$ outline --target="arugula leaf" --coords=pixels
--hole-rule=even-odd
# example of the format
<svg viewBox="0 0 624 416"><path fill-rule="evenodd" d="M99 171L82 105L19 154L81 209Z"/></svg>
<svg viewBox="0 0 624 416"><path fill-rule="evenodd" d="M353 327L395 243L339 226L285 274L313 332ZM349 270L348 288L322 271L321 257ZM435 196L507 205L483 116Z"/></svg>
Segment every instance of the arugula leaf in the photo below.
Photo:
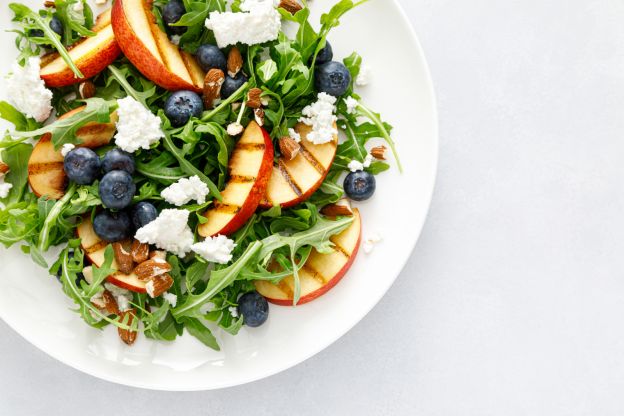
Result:
<svg viewBox="0 0 624 416"><path fill-rule="evenodd" d="M39 250L43 252L47 251L51 244L51 239L50 237L51 231L57 221L58 218L64 208L70 201L76 191L76 184L72 183L67 190L64 196L59 201L40 200L40 208L41 206L41 202L49 202L44 206L49 207L51 202L53 204L49 212L44 212L42 216L45 218L43 225L39 234L38 245Z"/></svg>
<svg viewBox="0 0 624 416"><path fill-rule="evenodd" d="M95 36L96 33L88 29L93 25L93 17L92 12L88 4L83 0L55 0L55 7L56 11L55 16L60 20L63 25L63 43L66 45L72 45L83 37L88 37ZM82 4L82 12L75 7L79 4Z"/></svg>
<svg viewBox="0 0 624 416"><path fill-rule="evenodd" d="M149 106L147 100L155 95L156 89L156 85L150 82L146 85L143 85L144 89L143 91L139 91L132 86L128 80L129 76L133 75L129 67L124 67L118 68L113 65L109 65L108 68L111 74L111 78L108 79L107 86L110 85L111 81L115 80L126 93L137 101L143 104L147 109ZM122 98L121 96L116 98Z"/></svg>
<svg viewBox="0 0 624 416"><path fill-rule="evenodd" d="M2 150L1 157L4 162L9 165L10 169L5 178L6 182L11 183L12 187L7 197L0 200L6 205L8 205L19 202L22 199L28 183L28 161L33 149L33 145L21 143L13 146L7 149Z"/></svg>
<svg viewBox="0 0 624 416"><path fill-rule="evenodd" d="M28 131L33 130L40 127L40 123L37 123L34 119L28 118L22 113L13 107L12 105L5 101L0 101L0 117L5 120L13 124L16 130L21 131Z"/></svg>
<svg viewBox="0 0 624 416"><path fill-rule="evenodd" d="M89 285L89 289L85 293L85 297L91 297L96 294L99 290L101 285L107 277L116 272L116 269L112 267L114 256L112 245L109 244L105 250L104 257L104 261L101 267L94 265L92 266L93 272L93 282Z"/></svg>
<svg viewBox="0 0 624 416"><path fill-rule="evenodd" d="M220 348L218 344L216 339L212 333L199 319L195 318L187 317L183 317L182 321L185 325L185 327L190 334L196 338L205 345L217 351L220 351Z"/></svg>

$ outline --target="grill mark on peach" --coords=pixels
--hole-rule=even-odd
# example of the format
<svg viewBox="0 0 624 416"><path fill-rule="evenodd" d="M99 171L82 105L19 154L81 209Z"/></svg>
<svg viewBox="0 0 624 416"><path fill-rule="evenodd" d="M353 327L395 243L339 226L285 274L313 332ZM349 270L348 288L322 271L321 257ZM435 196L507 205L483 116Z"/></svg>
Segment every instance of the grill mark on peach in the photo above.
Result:
<svg viewBox="0 0 624 416"><path fill-rule="evenodd" d="M266 146L262 143L238 143L236 146L237 151L263 151L264 153L265 147Z"/></svg>
<svg viewBox="0 0 624 416"><path fill-rule="evenodd" d="M306 149L302 146L300 149L299 153L321 174L325 174L325 169L317 159Z"/></svg>
<svg viewBox="0 0 624 416"><path fill-rule="evenodd" d="M218 201L214 201L214 204L213 211L220 212L224 212L232 214L236 214L240 211L240 207L236 205L224 203Z"/></svg>
<svg viewBox="0 0 624 416"><path fill-rule="evenodd" d="M28 171L29 175L38 175L46 173L57 170L64 170L64 162L38 162L34 163L28 165Z"/></svg>
<svg viewBox="0 0 624 416"><path fill-rule="evenodd" d="M310 274L313 278L315 280L321 284L321 285L325 285L327 281L326 280L324 276L310 265L306 263L306 264L303 265L302 269L303 269Z"/></svg>
<svg viewBox="0 0 624 416"><path fill-rule="evenodd" d="M89 123L84 126L78 129L76 134L79 138L82 136L90 136L101 135L106 132L111 132L115 129L114 125L110 124L94 123Z"/></svg>
<svg viewBox="0 0 624 416"><path fill-rule="evenodd" d="M278 163L278 167L280 172L293 191L294 191L297 196L301 196L302 192L298 185L296 184L291 176L288 172L282 159L280 158Z"/></svg>
<svg viewBox="0 0 624 416"><path fill-rule="evenodd" d="M343 255L348 259L350 256L346 249L336 242L330 238L330 240L334 245L334 250L335 250Z"/></svg>
<svg viewBox="0 0 624 416"><path fill-rule="evenodd" d="M227 182L232 183L252 183L256 181L256 177L252 176L236 175L230 175L229 181Z"/></svg>
<svg viewBox="0 0 624 416"><path fill-rule="evenodd" d="M101 250L107 247L109 243L105 241L102 240L89 247L84 249L87 254L90 254Z"/></svg>
<svg viewBox="0 0 624 416"><path fill-rule="evenodd" d="M285 281L285 279L282 279L277 285L278 289L282 291L286 296L287 298L292 299L294 298L294 293L292 289L290 287Z"/></svg>

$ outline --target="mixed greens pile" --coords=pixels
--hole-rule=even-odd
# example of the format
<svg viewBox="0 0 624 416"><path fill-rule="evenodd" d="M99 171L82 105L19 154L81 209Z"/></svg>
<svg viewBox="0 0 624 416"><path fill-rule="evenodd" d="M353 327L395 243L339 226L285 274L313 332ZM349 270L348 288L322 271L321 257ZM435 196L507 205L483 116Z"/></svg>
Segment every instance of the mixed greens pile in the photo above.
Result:
<svg viewBox="0 0 624 416"><path fill-rule="evenodd" d="M242 327L244 319L231 311L241 294L254 290L253 280L262 279L276 282L296 272L314 249L324 253L333 250L329 238L350 225L352 217L326 218L319 213L321 207L343 198L343 189L340 180L352 160L364 161L368 151L365 146L372 138L384 138L394 153L390 126L375 112L362 104L352 85L346 95L358 100L356 112L349 112L343 99L337 105L338 125L344 136L331 169L320 189L301 205L288 209L277 207L257 212L243 227L230 237L237 243L229 265L212 264L193 254L181 259L171 254L167 256L174 284L170 290L178 299L175 308L166 300L134 292L131 304L139 319L106 314L90 303L92 296L104 290L103 282L113 271L113 249L107 247L104 265L94 268L92 284L79 277L88 263L75 232L84 215L93 215L102 207L97 182L92 185L69 185L62 199L54 200L36 196L29 190L27 164L35 141L48 132L56 150L69 143L78 144L76 130L90 122L109 122L120 98L131 96L160 117L165 138L150 149L135 152L136 170L133 176L137 189L133 202L150 201L160 210L169 207L160 194L163 189L182 178L197 175L209 186L210 194L206 204L181 206L191 213L189 225L194 231L205 218L202 214L223 189L228 177L228 163L236 138L228 135L225 127L239 119L239 105L252 87L260 88L269 100L265 109L265 128L274 140L286 135L302 116L302 109L317 100L314 82L315 60L332 29L339 25L344 14L365 1L341 0L322 16L318 30L309 22L310 10L306 5L294 15L283 9L279 10L283 19L296 28L294 38L281 33L276 41L250 46L238 45L246 61L243 70L250 79L237 92L181 127L172 127L163 110L164 102L170 93L144 77L123 56L92 80L96 87L95 97L81 100L77 85L53 90L57 117L86 104L86 109L69 117L43 125L27 118L7 102L0 102L0 116L15 126L0 143L2 161L11 168L5 180L13 185L7 197L0 200L5 207L0 212L0 242L8 247L16 244L38 264L49 269L51 276L59 275L63 290L77 306L77 311L86 323L96 328L112 325L125 330L142 331L148 338L172 341L185 329L208 347L220 349L210 328L219 327L234 336ZM83 37L93 35L94 12L83 0L55 0L55 6L36 11L15 2L9 5L15 16L19 62L54 50L64 58L77 76L82 76L67 54L67 48ZM179 46L192 54L201 44L214 43L214 36L204 23L210 11L226 11L226 0L183 0L187 12L176 25L187 27ZM362 58L355 52L342 60L355 81L360 71ZM64 246L57 261L49 265L44 254L51 246ZM377 159L365 170L376 175L390 168L386 162ZM161 13L165 0L153 2L154 14L164 30ZM52 31L49 23L54 16L63 24L63 37ZM254 116L252 111L244 111L240 123L245 126ZM111 144L95 150L100 156L115 146ZM269 271L269 263L279 263L279 272ZM239 10L240 1L236 0L228 6L234 11Z"/></svg>

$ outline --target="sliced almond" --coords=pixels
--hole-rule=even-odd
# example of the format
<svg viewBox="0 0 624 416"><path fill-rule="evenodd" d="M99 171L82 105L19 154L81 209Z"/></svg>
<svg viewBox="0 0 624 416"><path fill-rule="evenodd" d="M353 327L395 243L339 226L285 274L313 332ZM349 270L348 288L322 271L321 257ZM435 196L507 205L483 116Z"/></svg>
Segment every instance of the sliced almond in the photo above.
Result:
<svg viewBox="0 0 624 416"><path fill-rule="evenodd" d="M2 162L0 162L0 175L3 175L9 172L10 169L9 165L6 164Z"/></svg>
<svg viewBox="0 0 624 416"><path fill-rule="evenodd" d="M140 264L144 262L149 259L149 245L141 242L135 239L132 243L131 252L132 258L136 264Z"/></svg>
<svg viewBox="0 0 624 416"><path fill-rule="evenodd" d="M349 202L347 199L341 199L335 203L326 205L321 209L321 213L326 216L330 217L345 216L353 216L353 211Z"/></svg>
<svg viewBox="0 0 624 416"><path fill-rule="evenodd" d="M262 106L262 102L261 97L263 91L259 88L253 88L249 90L247 98L247 106L253 109L257 109L261 107Z"/></svg>
<svg viewBox="0 0 624 416"><path fill-rule="evenodd" d="M293 0L281 0L279 4L279 7L284 9L294 15L295 14L299 11L303 9L303 8L297 1Z"/></svg>
<svg viewBox="0 0 624 416"><path fill-rule="evenodd" d="M138 332L130 329L126 329L118 328L118 334L121 340L126 344L130 346L135 343L138 333ZM128 310L120 313L119 322L125 322L130 328L136 318L136 312L133 308ZM128 316L128 318L125 317Z"/></svg>
<svg viewBox="0 0 624 416"><path fill-rule="evenodd" d="M225 79L223 71L217 68L212 68L206 75L204 81L204 85L203 96L204 104L207 109L211 109L214 107L214 103L220 96L221 87Z"/></svg>
<svg viewBox="0 0 624 416"><path fill-rule="evenodd" d="M82 272L84 277L87 282L87 283L92 284L93 282L93 270L92 266L86 266L88 267L84 267Z"/></svg>
<svg viewBox="0 0 624 416"><path fill-rule="evenodd" d="M44 7L49 8L54 8L56 7L55 2L56 1L50 0L46 0L44 3Z"/></svg>
<svg viewBox="0 0 624 416"><path fill-rule="evenodd" d="M382 145L374 147L370 150L370 154L376 159L381 160L386 160L386 154L387 150L386 146Z"/></svg>
<svg viewBox="0 0 624 416"><path fill-rule="evenodd" d="M167 291L172 287L174 282L171 276L165 273L161 275L153 277L147 282L146 288L148 295L154 298L158 297Z"/></svg>
<svg viewBox="0 0 624 416"><path fill-rule="evenodd" d="M96 88L93 82L92 82L88 80L79 84L78 91L79 89L79 94L82 99L86 99L94 97L96 92Z"/></svg>
<svg viewBox="0 0 624 416"><path fill-rule="evenodd" d="M288 160L291 160L295 158L301 149L301 145L292 138L288 136L284 136L280 138L278 142L281 154Z"/></svg>
<svg viewBox="0 0 624 416"><path fill-rule="evenodd" d="M243 67L243 58L241 54L239 49L235 46L230 49L228 56L227 63L227 69L229 77L235 78Z"/></svg>
<svg viewBox="0 0 624 416"><path fill-rule="evenodd" d="M112 244L114 253L118 271L119 271L125 274L128 274L132 272L134 268L134 262L133 257L131 253L128 248L129 242L116 242Z"/></svg>
<svg viewBox="0 0 624 416"><path fill-rule="evenodd" d="M117 315L121 314L119 309L118 304L113 295L107 290L105 290L102 294L102 298L104 302L104 308L108 314L113 314Z"/></svg>
<svg viewBox="0 0 624 416"><path fill-rule="evenodd" d="M254 109L254 118L258 125L262 127L264 125L264 121L265 115L264 110L261 108L256 108L258 109Z"/></svg>
<svg viewBox="0 0 624 416"><path fill-rule="evenodd" d="M148 281L154 277L159 276L170 271L172 269L171 265L164 260L156 258L145 261L140 264L135 268L134 267L134 272L140 280L144 281Z"/></svg>

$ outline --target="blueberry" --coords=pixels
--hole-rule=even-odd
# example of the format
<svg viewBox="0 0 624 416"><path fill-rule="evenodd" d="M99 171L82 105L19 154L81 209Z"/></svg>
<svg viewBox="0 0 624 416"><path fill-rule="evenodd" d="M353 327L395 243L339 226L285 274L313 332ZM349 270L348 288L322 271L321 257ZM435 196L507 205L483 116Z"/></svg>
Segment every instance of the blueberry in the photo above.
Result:
<svg viewBox="0 0 624 416"><path fill-rule="evenodd" d="M125 212L113 212L105 210L96 215L93 222L94 232L102 239L109 242L114 242L126 239L132 236L133 231L129 215Z"/></svg>
<svg viewBox="0 0 624 416"><path fill-rule="evenodd" d="M221 88L221 98L226 99L236 92L240 87L248 81L247 77L240 72L235 78L233 78L226 74L225 80Z"/></svg>
<svg viewBox="0 0 624 416"><path fill-rule="evenodd" d="M333 58L333 51L331 46L329 42L326 42L325 47L318 53L316 61L316 65L321 65L330 62Z"/></svg>
<svg viewBox="0 0 624 416"><path fill-rule="evenodd" d="M187 27L183 26L170 26L170 25L179 21L180 19L186 12L185 8L181 0L170 0L165 6L162 14L163 20L167 25L171 33L175 35L181 35L187 31Z"/></svg>
<svg viewBox="0 0 624 416"><path fill-rule="evenodd" d="M227 63L225 55L223 53L217 46L209 44L204 44L199 47L196 52L196 56L199 64L202 68L206 72L211 69L216 68L221 69L225 73L227 69Z"/></svg>
<svg viewBox="0 0 624 416"><path fill-rule="evenodd" d="M100 176L101 162L99 157L95 152L90 149L81 147L72 150L65 156L64 163L64 169L69 179L80 185L85 185L93 183Z"/></svg>
<svg viewBox="0 0 624 416"><path fill-rule="evenodd" d="M62 23L57 17L53 17L51 20L49 25L52 30L60 36L63 36L64 29Z"/></svg>
<svg viewBox="0 0 624 416"><path fill-rule="evenodd" d="M375 191L376 187L376 181L373 175L365 171L356 171L348 174L344 181L344 189L347 196L351 199L357 201L363 201L369 199Z"/></svg>
<svg viewBox="0 0 624 416"><path fill-rule="evenodd" d="M315 74L315 84L317 91L324 92L337 97L343 95L349 87L351 82L351 75L348 69L341 62L331 61L316 67Z"/></svg>
<svg viewBox="0 0 624 416"><path fill-rule="evenodd" d="M269 312L269 306L267 300L261 295L254 291L245 294L239 298L238 305L238 313L243 316L245 325L252 327L257 327L263 324L267 320Z"/></svg>
<svg viewBox="0 0 624 416"><path fill-rule="evenodd" d="M129 206L131 203L136 191L136 186L133 181L131 176L128 172L119 170L114 170L104 175L99 185L99 191L102 202L105 207L111 209L123 209Z"/></svg>
<svg viewBox="0 0 624 416"><path fill-rule="evenodd" d="M107 173L113 170L122 170L127 172L132 175L135 170L135 164L133 156L131 154L121 150L117 148L114 148L106 153L102 161L102 170Z"/></svg>
<svg viewBox="0 0 624 416"><path fill-rule="evenodd" d="M203 102L200 96L192 91L182 90L175 92L169 96L165 103L165 114L169 119L174 127L179 127L184 125L189 121L191 117L200 117L204 109Z"/></svg>
<svg viewBox="0 0 624 416"><path fill-rule="evenodd" d="M134 206L132 210L131 216L134 227L137 229L141 228L151 222L155 220L158 216L158 212L155 206L148 202L143 201Z"/></svg>
<svg viewBox="0 0 624 416"><path fill-rule="evenodd" d="M28 36L33 37L44 37L45 35L44 31L40 29L32 29L28 31Z"/></svg>

